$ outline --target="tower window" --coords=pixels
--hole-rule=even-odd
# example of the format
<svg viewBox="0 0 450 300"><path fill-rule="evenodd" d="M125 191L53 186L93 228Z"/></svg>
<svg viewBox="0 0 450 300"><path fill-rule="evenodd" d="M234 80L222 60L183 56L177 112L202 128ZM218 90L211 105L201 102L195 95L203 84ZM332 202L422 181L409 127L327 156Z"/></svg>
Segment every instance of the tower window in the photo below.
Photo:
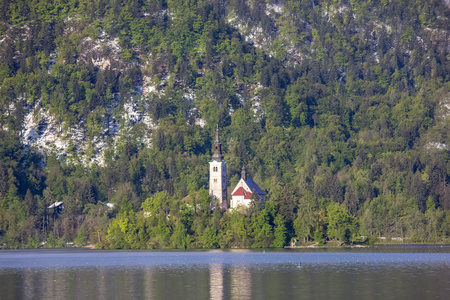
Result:
<svg viewBox="0 0 450 300"><path fill-rule="evenodd" d="M217 178L214 178L214 182L217 182Z"/></svg>

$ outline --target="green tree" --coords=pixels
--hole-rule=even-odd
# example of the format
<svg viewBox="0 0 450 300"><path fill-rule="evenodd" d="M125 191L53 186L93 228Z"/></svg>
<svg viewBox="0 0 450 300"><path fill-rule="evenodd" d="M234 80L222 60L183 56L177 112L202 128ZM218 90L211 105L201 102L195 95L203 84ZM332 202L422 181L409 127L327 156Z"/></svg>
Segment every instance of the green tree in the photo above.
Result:
<svg viewBox="0 0 450 300"><path fill-rule="evenodd" d="M308 242L313 233L313 229L315 224L314 207L314 198L312 194L308 191L306 191L304 196L299 199L297 214L297 216L294 222L294 228L296 233L299 238L303 238L304 242Z"/></svg>
<svg viewBox="0 0 450 300"><path fill-rule="evenodd" d="M277 214L277 215L274 220L274 239L272 243L272 246L279 248L281 248L285 246L287 238L287 231L283 218L281 214Z"/></svg>
<svg viewBox="0 0 450 300"><path fill-rule="evenodd" d="M351 219L346 210L343 206L337 203L332 203L327 207L328 227L327 233L329 238L337 238L338 240L348 242L351 234L351 227L352 223Z"/></svg>

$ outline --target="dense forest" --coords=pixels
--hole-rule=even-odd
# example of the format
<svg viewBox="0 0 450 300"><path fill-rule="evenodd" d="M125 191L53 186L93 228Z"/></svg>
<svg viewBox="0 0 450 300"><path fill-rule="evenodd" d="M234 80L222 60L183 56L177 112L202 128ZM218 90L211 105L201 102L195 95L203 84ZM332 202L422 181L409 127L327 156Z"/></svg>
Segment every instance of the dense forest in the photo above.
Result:
<svg viewBox="0 0 450 300"><path fill-rule="evenodd" d="M281 247L293 241L325 243L334 240L349 243L382 237L407 242L449 243L450 217L450 3L441 0L123 0L0 0L0 246L4 248L35 247L60 247L72 242L111 249ZM242 165L266 193L266 203L231 212L210 209L212 200L208 193L208 168L217 123L220 130L226 162L229 191L238 183ZM47 208L55 202L63 202L62 208Z"/></svg>

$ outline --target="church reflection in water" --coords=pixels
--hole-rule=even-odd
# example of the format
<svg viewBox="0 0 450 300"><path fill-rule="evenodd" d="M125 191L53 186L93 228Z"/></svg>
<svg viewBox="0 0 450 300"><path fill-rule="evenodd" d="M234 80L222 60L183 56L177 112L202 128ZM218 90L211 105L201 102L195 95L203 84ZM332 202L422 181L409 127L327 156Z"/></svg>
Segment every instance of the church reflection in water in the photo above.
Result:
<svg viewBox="0 0 450 300"><path fill-rule="evenodd" d="M209 283L210 287L210 299L213 300L220 300L224 299L224 272L223 265L221 264L210 264L209 267L209 275L210 279Z"/></svg>
<svg viewBox="0 0 450 300"><path fill-rule="evenodd" d="M141 258L143 264L104 266L70 266L52 265L40 267L2 267L2 257L0 252L0 300L15 299L141 299L229 299L233 300L293 298L298 299L325 298L346 299L372 299L374 295L382 295L390 299L447 299L449 271L447 258L441 259L439 253L432 253L430 262L420 259L424 254L407 253L404 263L387 264L385 252L379 255L380 262L372 263L374 253L362 253L368 262L350 264L346 262L338 264L328 262L330 255L315 255L313 259L327 259L324 263L306 264L301 268L289 263L267 263L261 264L249 263L250 259L244 261L239 252L226 262L218 255L204 263L204 252L189 252L184 256L196 257L195 263L183 262L175 255L170 256L171 262L161 263L158 256ZM338 253L349 259L355 254ZM402 252L390 257L397 259ZM419 263L411 263L413 257L415 262L419 256ZM361 288L355 289L355 281ZM381 284L383 290L378 289Z"/></svg>
<svg viewBox="0 0 450 300"><path fill-rule="evenodd" d="M232 265L228 271L222 264L214 264L209 264L209 274L210 282L209 280L210 292L210 300L220 300L224 299L241 300L252 299L251 280L251 271L247 268L241 266L237 267Z"/></svg>
<svg viewBox="0 0 450 300"><path fill-rule="evenodd" d="M0 288L0 294L12 296L12 299L101 299L182 299L189 295L194 295L199 299L220 300L224 299L241 300L252 299L252 274L251 269L242 265L228 265L220 263L211 263L206 265L174 266L163 266L128 268L113 267L101 268L70 268L40 269L21 269L13 275L14 279L10 278L17 285L7 285Z"/></svg>
<svg viewBox="0 0 450 300"><path fill-rule="evenodd" d="M230 270L231 276L231 285L230 289L231 293L231 299L241 300L242 299L252 299L251 288L251 274L250 270L246 267L234 267Z"/></svg>

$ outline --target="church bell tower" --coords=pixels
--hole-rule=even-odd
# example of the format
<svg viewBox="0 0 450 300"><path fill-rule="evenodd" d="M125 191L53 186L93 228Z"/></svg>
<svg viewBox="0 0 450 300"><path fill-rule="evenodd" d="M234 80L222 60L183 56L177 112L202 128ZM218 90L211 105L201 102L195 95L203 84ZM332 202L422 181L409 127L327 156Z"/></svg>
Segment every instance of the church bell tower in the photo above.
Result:
<svg viewBox="0 0 450 300"><path fill-rule="evenodd" d="M226 166L226 162L224 161L224 157L222 153L221 145L219 137L219 130L217 125L216 133L216 137L214 143L214 152L210 164L209 194L213 197L219 201L222 210L228 210L227 191Z"/></svg>

